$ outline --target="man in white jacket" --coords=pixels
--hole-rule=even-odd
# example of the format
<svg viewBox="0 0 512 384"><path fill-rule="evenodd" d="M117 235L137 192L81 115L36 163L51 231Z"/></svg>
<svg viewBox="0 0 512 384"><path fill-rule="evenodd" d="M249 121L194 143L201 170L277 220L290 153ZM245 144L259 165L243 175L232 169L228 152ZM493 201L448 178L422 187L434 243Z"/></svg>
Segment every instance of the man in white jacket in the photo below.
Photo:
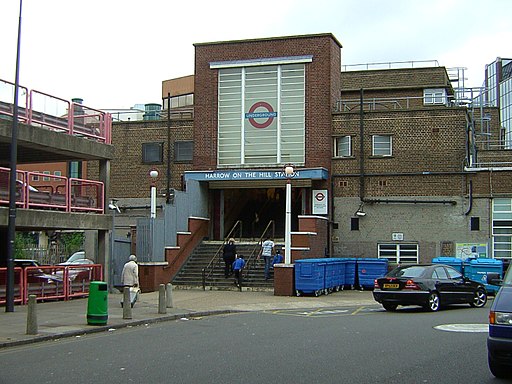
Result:
<svg viewBox="0 0 512 384"><path fill-rule="evenodd" d="M130 255L129 260L124 266L122 271L121 282L122 280L122 285L130 287L139 287L139 282L138 265L136 262L137 259L135 255Z"/></svg>

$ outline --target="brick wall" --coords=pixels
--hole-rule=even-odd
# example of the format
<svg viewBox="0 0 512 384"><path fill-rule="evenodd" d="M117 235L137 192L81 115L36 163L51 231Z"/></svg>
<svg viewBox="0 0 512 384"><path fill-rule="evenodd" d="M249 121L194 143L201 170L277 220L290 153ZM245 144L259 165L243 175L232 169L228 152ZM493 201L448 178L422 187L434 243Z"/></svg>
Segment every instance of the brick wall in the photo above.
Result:
<svg viewBox="0 0 512 384"><path fill-rule="evenodd" d="M217 70L209 69L209 63L214 61L245 60L263 58L308 55L313 55L313 62L306 65L306 167L324 167L330 170L331 146L331 110L335 100L339 94L340 56L340 45L331 34L316 35L213 43L195 44L195 110L194 133L195 140L194 157L194 169L216 169L217 132Z"/></svg>

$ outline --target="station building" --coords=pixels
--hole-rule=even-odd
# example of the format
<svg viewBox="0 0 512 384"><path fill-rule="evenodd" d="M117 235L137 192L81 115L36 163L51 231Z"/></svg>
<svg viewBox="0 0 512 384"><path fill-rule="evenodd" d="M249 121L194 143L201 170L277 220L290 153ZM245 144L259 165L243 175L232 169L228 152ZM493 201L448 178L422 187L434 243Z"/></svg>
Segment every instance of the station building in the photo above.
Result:
<svg viewBox="0 0 512 384"><path fill-rule="evenodd" d="M346 68L341 61L341 43L331 34L321 34L195 44L195 68L193 76L162 81L163 111L159 120L114 123L112 137L116 155L111 164L110 197L117 200L121 211L116 218L116 234L129 235L139 220L148 216L149 187L155 184L159 193L157 217L165 268L174 263L177 252L189 254L198 243L205 240L223 240L237 223L242 223L241 237L256 240L271 222L275 227L274 238L284 237L286 166L292 164L292 244L293 258L314 257L354 257L387 258L391 263L428 262L437 256L512 258L512 159L501 134L500 111L478 90L467 90L460 86L461 72L448 70L435 62L410 63L398 66ZM201 234L186 246L180 245L180 236L193 237L192 231ZM160 176L154 181L148 177L150 170L157 170ZM201 221L200 229L190 230L191 221Z"/></svg>

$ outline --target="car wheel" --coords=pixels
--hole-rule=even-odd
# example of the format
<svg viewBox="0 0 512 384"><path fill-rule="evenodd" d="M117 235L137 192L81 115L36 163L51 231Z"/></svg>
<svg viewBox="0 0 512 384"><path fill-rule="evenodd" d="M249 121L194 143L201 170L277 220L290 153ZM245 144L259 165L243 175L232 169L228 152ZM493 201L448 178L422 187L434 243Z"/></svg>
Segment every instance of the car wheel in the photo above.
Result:
<svg viewBox="0 0 512 384"><path fill-rule="evenodd" d="M495 377L500 378L508 378L512 377L512 373L509 366L498 363L491 355L492 354L488 353L488 365L491 372Z"/></svg>
<svg viewBox="0 0 512 384"><path fill-rule="evenodd" d="M473 307L479 308L484 307L487 302L487 294L484 289L479 288L474 294L474 296L473 301L469 304Z"/></svg>
<svg viewBox="0 0 512 384"><path fill-rule="evenodd" d="M386 311L388 311L392 312L396 311L398 305L393 303L389 303L383 302L382 305Z"/></svg>
<svg viewBox="0 0 512 384"><path fill-rule="evenodd" d="M431 292L428 297L427 303L426 307L429 311L434 312L439 310L441 305L440 304L440 298L437 292Z"/></svg>

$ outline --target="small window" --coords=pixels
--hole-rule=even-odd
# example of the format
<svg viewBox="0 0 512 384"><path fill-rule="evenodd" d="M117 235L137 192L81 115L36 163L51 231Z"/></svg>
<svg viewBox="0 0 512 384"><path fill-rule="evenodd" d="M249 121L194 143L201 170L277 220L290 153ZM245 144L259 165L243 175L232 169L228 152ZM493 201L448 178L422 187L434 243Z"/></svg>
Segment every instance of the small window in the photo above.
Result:
<svg viewBox="0 0 512 384"><path fill-rule="evenodd" d="M471 217L470 222L470 229L473 231L479 231L480 229L480 218L478 217Z"/></svg>
<svg viewBox="0 0 512 384"><path fill-rule="evenodd" d="M43 176L43 181L50 181L50 177L49 176ZM43 171L43 174L45 175L49 175L51 174L50 171Z"/></svg>
<svg viewBox="0 0 512 384"><path fill-rule="evenodd" d="M440 89L424 89L424 104L439 104L441 105L446 104L446 90L442 88L438 88Z"/></svg>
<svg viewBox="0 0 512 384"><path fill-rule="evenodd" d="M159 164L163 162L163 143L142 143L142 159L144 164Z"/></svg>
<svg viewBox="0 0 512 384"><path fill-rule="evenodd" d="M372 135L372 156L392 156L392 135Z"/></svg>
<svg viewBox="0 0 512 384"><path fill-rule="evenodd" d="M32 181L39 181L39 175L37 174L32 174Z"/></svg>
<svg viewBox="0 0 512 384"><path fill-rule="evenodd" d="M54 171L54 175L59 177L62 176L62 172L60 171Z"/></svg>
<svg viewBox="0 0 512 384"><path fill-rule="evenodd" d="M358 217L355 217L351 218L351 230L354 231L358 231L359 229L359 219Z"/></svg>
<svg viewBox="0 0 512 384"><path fill-rule="evenodd" d="M193 142L191 141L179 141L175 142L175 161L183 162L192 161L193 159Z"/></svg>
<svg viewBox="0 0 512 384"><path fill-rule="evenodd" d="M352 155L351 140L351 136L344 136L342 137L338 137L334 138L334 156L337 157L351 157Z"/></svg>
<svg viewBox="0 0 512 384"><path fill-rule="evenodd" d="M418 244L393 243L389 244L378 244L378 258L387 258L390 263L418 263L419 259L419 253Z"/></svg>

